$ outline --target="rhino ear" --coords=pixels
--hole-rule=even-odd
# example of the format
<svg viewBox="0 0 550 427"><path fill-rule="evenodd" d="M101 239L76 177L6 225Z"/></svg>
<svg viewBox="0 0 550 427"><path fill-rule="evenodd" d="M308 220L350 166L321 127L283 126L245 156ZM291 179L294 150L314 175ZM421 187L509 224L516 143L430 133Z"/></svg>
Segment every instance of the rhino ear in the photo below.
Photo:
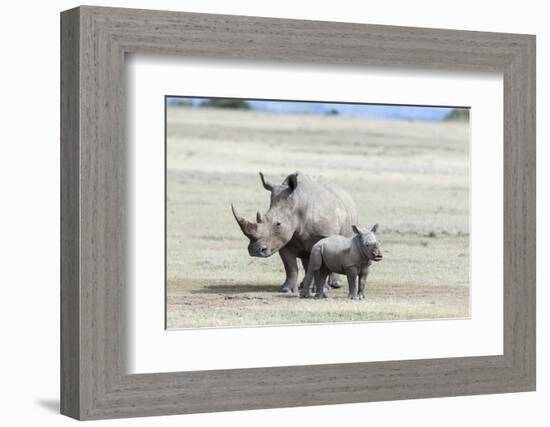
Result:
<svg viewBox="0 0 550 427"><path fill-rule="evenodd" d="M361 233L361 232L357 226L356 225L352 225L352 229L354 233L360 235Z"/></svg>
<svg viewBox="0 0 550 427"><path fill-rule="evenodd" d="M273 190L273 185L265 179L265 178L262 172L259 172L260 177L263 185L266 190L271 191Z"/></svg>
<svg viewBox="0 0 550 427"><path fill-rule="evenodd" d="M299 172L295 172L287 177L287 183L291 190L294 191L298 187L300 179L300 174Z"/></svg>
<svg viewBox="0 0 550 427"><path fill-rule="evenodd" d="M377 223L371 228L371 232L373 233L377 233L379 231L379 227L380 228L378 223Z"/></svg>

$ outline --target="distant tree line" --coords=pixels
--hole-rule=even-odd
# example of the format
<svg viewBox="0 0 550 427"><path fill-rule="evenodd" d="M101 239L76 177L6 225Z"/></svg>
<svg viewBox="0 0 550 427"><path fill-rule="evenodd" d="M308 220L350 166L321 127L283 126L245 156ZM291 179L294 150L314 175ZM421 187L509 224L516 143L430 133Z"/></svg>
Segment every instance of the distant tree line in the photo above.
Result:
<svg viewBox="0 0 550 427"><path fill-rule="evenodd" d="M468 121L469 119L469 114L470 110L466 108L454 108L449 112L447 116L444 117L444 120L449 121Z"/></svg>
<svg viewBox="0 0 550 427"><path fill-rule="evenodd" d="M197 104L187 100L174 100L170 102L170 105L178 107L193 107L195 104L197 107L214 108L237 109L245 110L249 110L253 107L246 101L238 99L222 98L212 98Z"/></svg>
<svg viewBox="0 0 550 427"><path fill-rule="evenodd" d="M200 104L200 107L214 108L237 109L246 110L250 110L251 108L250 104L246 101L238 99L214 98L212 98Z"/></svg>
<svg viewBox="0 0 550 427"><path fill-rule="evenodd" d="M189 107L193 105L192 102L188 101L181 100L171 101L170 105L181 107Z"/></svg>

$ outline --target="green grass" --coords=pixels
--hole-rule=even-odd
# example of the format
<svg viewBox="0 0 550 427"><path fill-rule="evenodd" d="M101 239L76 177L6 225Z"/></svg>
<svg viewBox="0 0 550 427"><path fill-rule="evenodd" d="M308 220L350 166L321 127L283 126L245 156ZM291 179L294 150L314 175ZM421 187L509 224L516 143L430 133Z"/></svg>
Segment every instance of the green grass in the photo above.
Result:
<svg viewBox="0 0 550 427"><path fill-rule="evenodd" d="M375 120L340 116L290 115L237 110L168 108L167 237L167 315L169 328L236 326L389 320L469 317L469 251L468 126L466 122L420 122ZM266 259L248 257L247 242L231 215L230 202L234 203L241 213L252 220L257 209L267 210L270 196L261 186L258 175L260 169L276 182L295 170L315 175L322 175L346 189L358 204L361 223L367 227L378 221L384 231L379 235L385 260L374 265L369 277L367 301L347 301L347 284L324 301L304 300L276 292L285 277L279 255Z"/></svg>
<svg viewBox="0 0 550 427"><path fill-rule="evenodd" d="M466 108L454 108L444 119L448 121L457 120L469 122L469 116L470 110Z"/></svg>

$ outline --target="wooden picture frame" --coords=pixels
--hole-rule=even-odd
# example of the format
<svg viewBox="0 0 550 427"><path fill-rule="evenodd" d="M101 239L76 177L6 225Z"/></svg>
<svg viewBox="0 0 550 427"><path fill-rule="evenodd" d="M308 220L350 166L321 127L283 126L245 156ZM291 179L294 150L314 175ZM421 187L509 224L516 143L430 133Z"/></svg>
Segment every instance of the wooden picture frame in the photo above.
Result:
<svg viewBox="0 0 550 427"><path fill-rule="evenodd" d="M80 6L61 13L61 413L81 420L269 408L524 391L535 390L535 36L508 34L187 13ZM125 283L127 274L125 209L126 167L124 128L124 62L126 53L174 54L183 56L245 59L348 66L375 65L456 70L485 70L503 72L504 88L504 355L416 360L126 375Z"/></svg>

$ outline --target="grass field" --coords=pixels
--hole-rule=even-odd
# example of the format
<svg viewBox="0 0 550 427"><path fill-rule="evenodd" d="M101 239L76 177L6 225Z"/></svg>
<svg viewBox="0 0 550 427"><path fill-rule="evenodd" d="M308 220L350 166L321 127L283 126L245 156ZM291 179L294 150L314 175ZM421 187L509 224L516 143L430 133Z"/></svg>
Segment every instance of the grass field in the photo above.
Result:
<svg viewBox="0 0 550 427"><path fill-rule="evenodd" d="M467 122L428 122L375 119L295 113L291 114L170 106L167 112L167 324L169 328L182 328L387 320L469 317L469 131ZM272 181L279 181L296 170L312 175L322 175L347 190L356 201L363 227L379 222L383 232L378 236L385 259L373 265L367 287L368 301L347 300L347 284L323 301L307 300L276 292L284 280L283 266L278 254L266 259L248 257L246 240L231 214L230 203L235 203L241 214L252 220L257 209L268 210L269 194L261 185L258 174L261 169Z"/></svg>

